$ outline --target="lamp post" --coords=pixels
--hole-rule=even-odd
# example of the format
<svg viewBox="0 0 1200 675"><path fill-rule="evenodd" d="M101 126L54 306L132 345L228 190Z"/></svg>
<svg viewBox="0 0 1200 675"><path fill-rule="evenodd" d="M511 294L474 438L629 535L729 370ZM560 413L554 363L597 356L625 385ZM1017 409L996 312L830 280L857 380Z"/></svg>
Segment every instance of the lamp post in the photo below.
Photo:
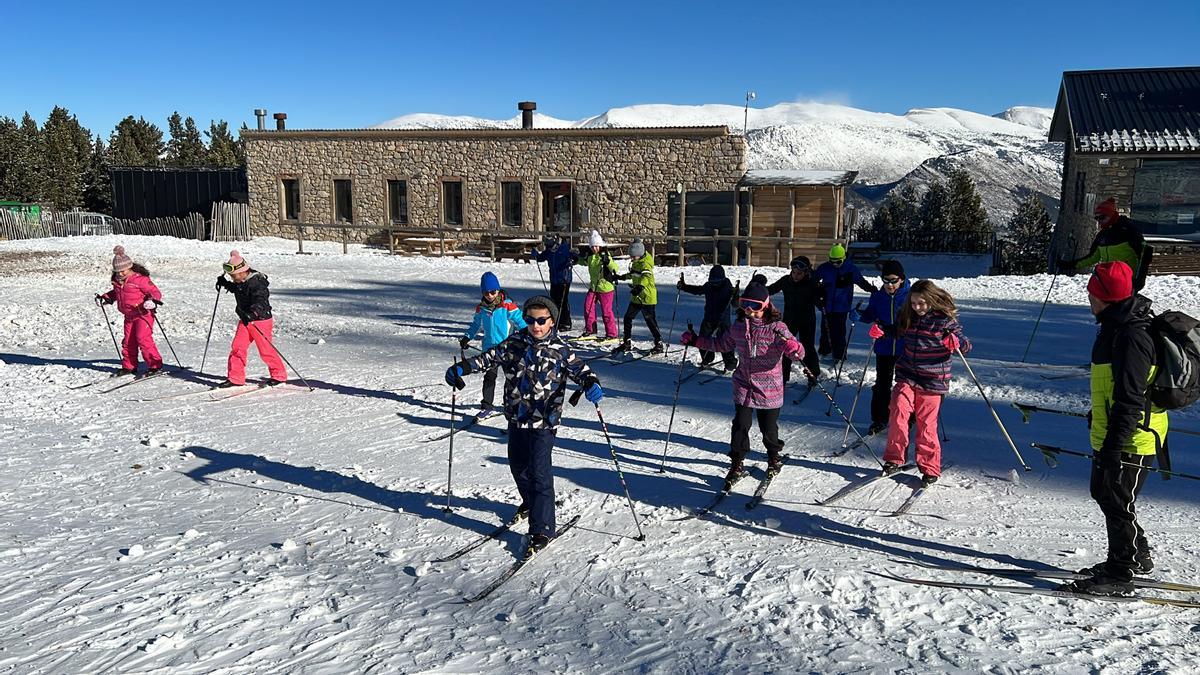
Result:
<svg viewBox="0 0 1200 675"><path fill-rule="evenodd" d="M748 110L750 102L756 100L756 93L753 91L747 91L745 95L744 123L743 132L744 137L747 133L748 127Z"/></svg>

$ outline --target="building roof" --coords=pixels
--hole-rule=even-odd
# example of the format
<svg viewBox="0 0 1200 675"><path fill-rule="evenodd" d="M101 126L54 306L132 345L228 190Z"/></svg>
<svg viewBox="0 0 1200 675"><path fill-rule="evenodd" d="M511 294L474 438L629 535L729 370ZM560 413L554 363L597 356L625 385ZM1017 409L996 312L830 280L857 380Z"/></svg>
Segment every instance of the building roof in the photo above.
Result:
<svg viewBox="0 0 1200 675"><path fill-rule="evenodd" d="M825 171L803 170L764 169L747 171L737 185L742 186L843 186L852 183L858 175L858 171Z"/></svg>
<svg viewBox="0 0 1200 675"><path fill-rule="evenodd" d="M635 127L563 128L503 128L443 129L432 128L410 129L335 129L241 130L241 138L253 140L319 138L420 139L438 138L447 139L496 138L605 137L646 137L673 138L730 136L727 125L713 126Z"/></svg>
<svg viewBox="0 0 1200 675"><path fill-rule="evenodd" d="M1071 142L1076 152L1097 153L1200 153L1200 67L1178 67L1064 72L1049 135L1050 141Z"/></svg>

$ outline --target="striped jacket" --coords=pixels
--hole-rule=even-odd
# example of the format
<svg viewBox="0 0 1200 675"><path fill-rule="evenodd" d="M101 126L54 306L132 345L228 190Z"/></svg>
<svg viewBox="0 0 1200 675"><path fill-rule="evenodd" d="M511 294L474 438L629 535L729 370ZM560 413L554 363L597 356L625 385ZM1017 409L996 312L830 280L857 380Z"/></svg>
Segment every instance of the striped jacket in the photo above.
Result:
<svg viewBox="0 0 1200 675"><path fill-rule="evenodd" d="M903 351L896 364L895 377L898 382L906 382L924 390L936 393L946 393L949 387L951 359L953 355L941 342L946 333L954 333L960 341L960 349L964 354L970 351L971 343L963 334L961 323L939 311L931 310L923 316L919 316L900 337L903 344Z"/></svg>
<svg viewBox="0 0 1200 675"><path fill-rule="evenodd" d="M536 428L555 429L560 422L568 377L583 389L599 381L590 369L555 332L543 340L537 340L529 334L528 329L523 329L498 345L473 358L460 363L466 373L482 370L498 365L505 373L504 396L504 415L510 423L522 428Z"/></svg>
<svg viewBox="0 0 1200 675"><path fill-rule="evenodd" d="M757 409L774 409L782 407L784 384L782 378L781 357L785 355L784 343L795 339L782 321L767 323L757 320L739 319L733 326L716 337L696 336L695 345L698 349L723 353L736 350L740 362L732 376L734 404ZM804 353L802 345L793 354L785 354L793 360L802 360Z"/></svg>

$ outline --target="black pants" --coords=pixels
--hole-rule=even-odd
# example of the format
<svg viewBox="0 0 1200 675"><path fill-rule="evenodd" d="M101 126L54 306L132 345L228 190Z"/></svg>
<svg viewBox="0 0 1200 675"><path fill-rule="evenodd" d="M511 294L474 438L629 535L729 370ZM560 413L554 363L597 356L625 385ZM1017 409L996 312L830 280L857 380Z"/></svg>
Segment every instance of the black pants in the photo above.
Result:
<svg viewBox="0 0 1200 675"><path fill-rule="evenodd" d="M656 315L656 305L643 305L631 301L628 306L624 315L624 332L623 336L626 341L631 338L633 318L640 311L655 342L661 342L662 338L657 322Z"/></svg>
<svg viewBox="0 0 1200 675"><path fill-rule="evenodd" d="M559 330L565 331L569 331L572 326L569 301L570 287L570 282L565 283L551 283L550 288L550 295L551 299L557 306L559 310L559 316L556 325Z"/></svg>
<svg viewBox="0 0 1200 675"><path fill-rule="evenodd" d="M825 312L822 324L822 331L820 339L820 352L825 353L830 353L835 361L839 361L845 358L847 345L846 336L846 325L848 312Z"/></svg>
<svg viewBox="0 0 1200 675"><path fill-rule="evenodd" d="M702 321L699 330L699 335L708 337L716 335L729 328L728 324L721 322ZM737 363L735 352L731 351L727 352L722 352L722 357L725 368L731 370L736 367ZM704 350L700 350L701 358L701 364L706 365L711 364L715 358L715 352Z"/></svg>
<svg viewBox="0 0 1200 675"><path fill-rule="evenodd" d="M811 322L804 323L798 322L786 323L789 330L803 346L805 353L803 360L804 365L813 377L820 377L820 365L818 353L814 346L815 330L815 324ZM790 381L792 360L784 355L783 360L783 379L785 384Z"/></svg>
<svg viewBox="0 0 1200 675"><path fill-rule="evenodd" d="M499 366L494 366L484 371L481 407L485 409L489 409L493 407L494 403L495 390L499 370Z"/></svg>
<svg viewBox="0 0 1200 675"><path fill-rule="evenodd" d="M889 418L889 408L891 393L893 387L895 366L898 359L897 356L876 354L876 382L872 388L871 411L872 424L886 426Z"/></svg>
<svg viewBox="0 0 1200 675"><path fill-rule="evenodd" d="M752 423L752 417L757 413L758 426L763 438L763 444L767 449L769 458L778 455L782 449L784 444L778 437L778 421L781 409L756 409L735 404L735 413L732 423L730 456L734 463L741 462L750 450L749 433Z"/></svg>
<svg viewBox="0 0 1200 675"><path fill-rule="evenodd" d="M533 429L519 427L511 423L508 428L508 457L510 468L523 504L529 507L529 533L554 536L556 530L553 473L551 458L557 430L541 428Z"/></svg>
<svg viewBox="0 0 1200 675"><path fill-rule="evenodd" d="M1134 503L1143 486L1149 471L1141 467L1149 467L1154 459L1154 455L1137 455L1121 453L1121 461L1138 467L1122 466L1116 470L1106 471L1093 464L1090 488L1092 498L1097 502L1105 518L1108 542L1107 567L1112 574L1132 578L1136 555L1140 553L1148 555L1150 548L1143 529L1137 522Z"/></svg>

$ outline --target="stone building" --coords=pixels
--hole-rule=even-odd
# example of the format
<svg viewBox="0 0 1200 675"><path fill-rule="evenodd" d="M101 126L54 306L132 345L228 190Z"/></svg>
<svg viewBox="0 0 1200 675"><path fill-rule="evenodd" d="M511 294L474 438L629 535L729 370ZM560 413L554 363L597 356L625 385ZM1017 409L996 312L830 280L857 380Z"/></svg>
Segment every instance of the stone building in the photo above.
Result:
<svg viewBox="0 0 1200 675"><path fill-rule="evenodd" d="M1200 271L1200 258L1185 241L1200 241L1200 67L1064 72L1050 130L1050 140L1064 143L1064 164L1060 211L1051 248L1060 258L1085 254L1097 230L1093 214L1096 203L1115 196L1120 211L1131 218L1157 247L1152 271ZM1172 255L1197 257L1189 270L1171 262Z"/></svg>
<svg viewBox="0 0 1200 675"><path fill-rule="evenodd" d="M525 129L474 129L244 130L252 235L295 236L297 225L346 222L377 227L485 229L497 234L518 234L530 230L586 231L593 228L618 239L644 235L662 241L666 234L668 195L677 191L733 191L745 170L746 141L723 126L660 128L532 128L530 109ZM463 235L466 239L479 239L480 233ZM320 230L305 235L321 239ZM325 236L341 236L327 230Z"/></svg>

